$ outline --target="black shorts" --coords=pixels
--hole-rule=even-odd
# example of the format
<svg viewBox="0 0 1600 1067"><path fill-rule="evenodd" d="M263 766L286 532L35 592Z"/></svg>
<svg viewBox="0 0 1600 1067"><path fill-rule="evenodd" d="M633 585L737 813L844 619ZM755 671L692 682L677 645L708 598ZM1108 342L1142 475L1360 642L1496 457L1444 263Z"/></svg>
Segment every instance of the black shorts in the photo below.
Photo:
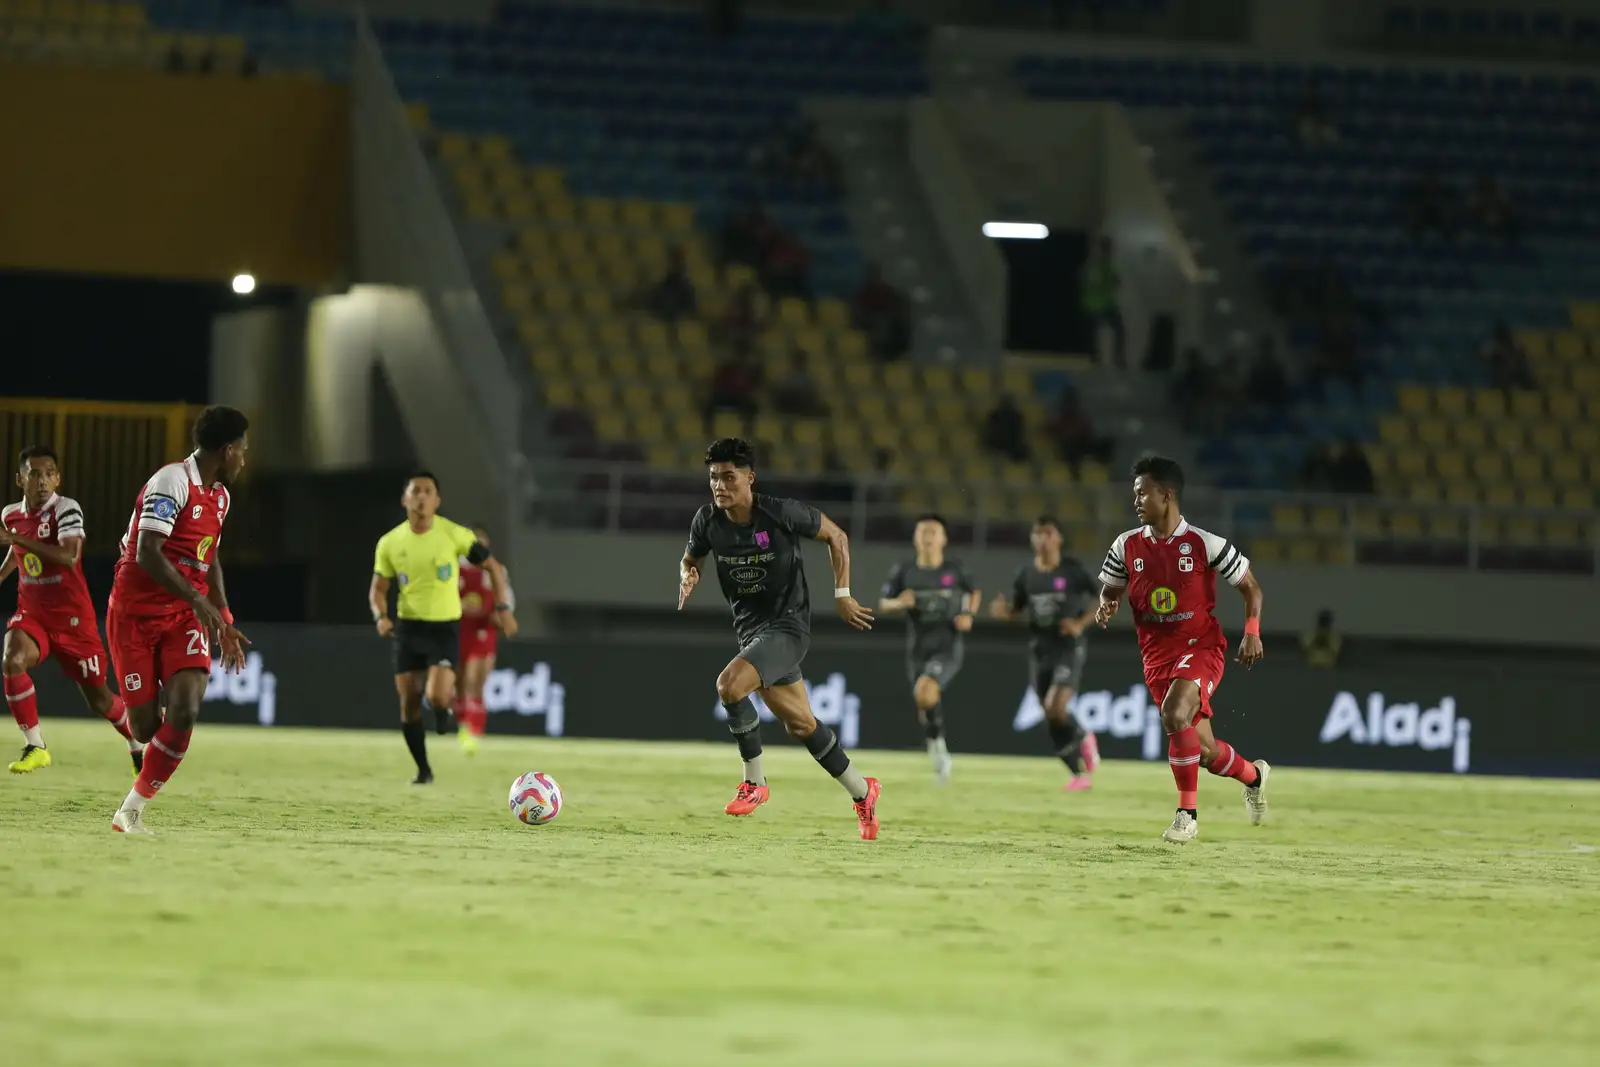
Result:
<svg viewBox="0 0 1600 1067"><path fill-rule="evenodd" d="M394 672L400 674L428 670L436 666L456 667L460 650L458 621L443 622L401 619L396 621L393 637Z"/></svg>
<svg viewBox="0 0 1600 1067"><path fill-rule="evenodd" d="M1086 647L1080 643L1069 649L1055 650L1031 656L1030 674L1033 687L1038 698L1043 701L1051 687L1062 687L1077 692L1080 688L1087 655Z"/></svg>
<svg viewBox="0 0 1600 1067"><path fill-rule="evenodd" d="M932 678L943 688L949 685L961 668L965 652L961 646L929 654L912 652L907 659L907 672L908 680L913 686L920 677L925 676Z"/></svg>
<svg viewBox="0 0 1600 1067"><path fill-rule="evenodd" d="M762 688L793 684L802 681L801 665L809 647L809 635L799 631L771 629L758 634L742 647L737 654L757 670Z"/></svg>

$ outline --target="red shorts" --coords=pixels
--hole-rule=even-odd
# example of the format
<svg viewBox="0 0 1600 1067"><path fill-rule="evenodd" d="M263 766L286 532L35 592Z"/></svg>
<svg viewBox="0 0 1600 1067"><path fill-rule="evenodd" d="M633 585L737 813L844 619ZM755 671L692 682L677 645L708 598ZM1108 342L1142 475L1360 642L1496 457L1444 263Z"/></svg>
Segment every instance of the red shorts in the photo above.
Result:
<svg viewBox="0 0 1600 1067"><path fill-rule="evenodd" d="M156 686L165 684L179 671L189 669L210 670L211 656L208 634L188 608L162 615L132 615L123 613L113 606L107 613L107 630L113 661L125 699L132 706L156 699Z"/></svg>
<svg viewBox="0 0 1600 1067"><path fill-rule="evenodd" d="M28 635L39 648L41 661L53 654L62 670L71 679L87 686L104 686L109 663L94 617L79 617L76 627L19 611L8 620L6 630L16 629Z"/></svg>
<svg viewBox="0 0 1600 1067"><path fill-rule="evenodd" d="M1162 703L1173 683L1180 680L1192 681L1199 686L1200 696L1199 716L1209 718L1212 714L1211 697L1224 675L1227 649L1215 647L1188 651L1175 658L1145 665L1145 680L1152 697L1158 705Z"/></svg>
<svg viewBox="0 0 1600 1067"><path fill-rule="evenodd" d="M462 618L460 625L460 662L464 664L476 660L495 657L497 651L498 629L490 619L472 619Z"/></svg>

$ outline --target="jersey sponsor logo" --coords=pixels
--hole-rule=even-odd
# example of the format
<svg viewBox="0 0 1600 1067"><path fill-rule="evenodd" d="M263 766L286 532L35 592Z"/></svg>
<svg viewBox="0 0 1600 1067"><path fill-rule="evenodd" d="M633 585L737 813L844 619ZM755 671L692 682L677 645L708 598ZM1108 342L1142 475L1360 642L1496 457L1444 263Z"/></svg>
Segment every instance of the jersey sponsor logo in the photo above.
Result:
<svg viewBox="0 0 1600 1067"><path fill-rule="evenodd" d="M30 577L39 577L43 571L43 562L40 557L30 552L23 555L22 564L23 571Z"/></svg>
<svg viewBox="0 0 1600 1067"><path fill-rule="evenodd" d="M766 569L759 567L745 567L732 570L730 576L734 581L747 584L759 582L766 577Z"/></svg>
<svg viewBox="0 0 1600 1067"><path fill-rule="evenodd" d="M1398 748L1415 747L1428 751L1451 750L1451 766L1454 773L1466 773L1470 768L1470 720L1457 715L1454 696L1444 696L1432 707L1424 708L1417 702L1389 703L1381 691L1367 694L1365 710L1355 692L1341 691L1333 698L1319 735L1320 743L1327 745L1342 741L1354 744Z"/></svg>
<svg viewBox="0 0 1600 1067"><path fill-rule="evenodd" d="M1179 553L1184 556L1189 556L1192 551L1192 545L1186 542L1179 545Z"/></svg>
<svg viewBox="0 0 1600 1067"><path fill-rule="evenodd" d="M1135 558L1134 563L1134 570L1141 573L1144 569L1144 558Z"/></svg>
<svg viewBox="0 0 1600 1067"><path fill-rule="evenodd" d="M528 673L506 668L493 670L486 681L484 691L484 706L489 713L513 712L521 717L544 716L546 734L555 738L564 733L564 686L555 681L552 666L540 661Z"/></svg>
<svg viewBox="0 0 1600 1067"><path fill-rule="evenodd" d="M198 560L204 564L210 551L215 543L215 538L211 536L205 536L198 544L196 550L196 556Z"/></svg>
<svg viewBox="0 0 1600 1067"><path fill-rule="evenodd" d="M197 504L193 507L191 515L193 519L199 519L203 513L203 509L202 505Z"/></svg>
<svg viewBox="0 0 1600 1067"><path fill-rule="evenodd" d="M131 673L124 676L122 681L124 691L129 692L134 692L139 691L142 687L142 676L136 673Z"/></svg>
<svg viewBox="0 0 1600 1067"><path fill-rule="evenodd" d="M774 562L778 556L775 552L767 553L730 556L724 556L720 555L716 557L719 564L735 567L742 567Z"/></svg>
<svg viewBox="0 0 1600 1067"><path fill-rule="evenodd" d="M1058 576L1053 579L1053 588L1058 591L1064 591L1067 586L1067 582L1066 577Z"/></svg>
<svg viewBox="0 0 1600 1067"><path fill-rule="evenodd" d="M177 505L172 499L165 497L157 497L153 502L152 509L157 519L170 520L176 515Z"/></svg>
<svg viewBox="0 0 1600 1067"><path fill-rule="evenodd" d="M445 563L437 566L436 571L437 578L442 581L449 581L452 577L454 563Z"/></svg>
<svg viewBox="0 0 1600 1067"><path fill-rule="evenodd" d="M1194 568L1194 558L1187 556L1179 558L1178 565L1179 572L1192 572Z"/></svg>
<svg viewBox="0 0 1600 1067"><path fill-rule="evenodd" d="M848 749L859 746L860 698L849 691L846 675L834 671L822 683L804 682L815 719L834 727L842 746ZM752 694L750 698L757 710L762 722L775 722L776 718L758 694ZM727 710L718 702L714 709L714 717L720 721L726 721Z"/></svg>
<svg viewBox="0 0 1600 1067"><path fill-rule="evenodd" d="M255 707L258 724L271 727L275 722L276 692L276 675L265 669L261 652L249 651L242 667L234 672L226 671L220 659L212 662L204 700L209 701L225 701L236 706Z"/></svg>
<svg viewBox="0 0 1600 1067"><path fill-rule="evenodd" d="M1150 609L1158 615L1166 616L1172 614L1177 608L1177 597L1175 592L1169 587L1162 586L1152 590L1149 596Z"/></svg>
<svg viewBox="0 0 1600 1067"><path fill-rule="evenodd" d="M1136 683L1130 686L1126 693L1119 695L1110 690L1083 691L1076 694L1070 704L1073 715L1087 731L1120 739L1141 738L1141 759L1150 760L1166 757L1167 748L1158 706L1151 702L1145 685ZM1031 686L1023 694L1013 721L1013 729L1018 732L1032 730L1044 721L1044 708Z"/></svg>
<svg viewBox="0 0 1600 1067"><path fill-rule="evenodd" d="M940 580L943 587L952 587L955 582L955 575L946 573L942 575Z"/></svg>

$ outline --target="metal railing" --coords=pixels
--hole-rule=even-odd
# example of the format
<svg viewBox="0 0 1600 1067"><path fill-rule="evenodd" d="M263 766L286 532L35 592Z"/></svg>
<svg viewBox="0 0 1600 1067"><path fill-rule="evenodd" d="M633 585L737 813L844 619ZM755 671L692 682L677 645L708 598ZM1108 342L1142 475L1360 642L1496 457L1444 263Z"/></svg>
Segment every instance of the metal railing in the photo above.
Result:
<svg viewBox="0 0 1600 1067"><path fill-rule="evenodd" d="M1600 558L1600 513L1420 503L1366 496L1223 490L1195 487L1185 491L1184 514L1199 526L1239 542L1263 560L1315 563L1425 565L1474 570L1548 570L1596 576ZM1017 513L1018 494L1043 504L1059 520L1069 546L1082 557L1103 553L1117 533L1136 526L1130 490L1126 486L1009 487L994 483L927 482L883 476L763 474L759 483L765 492L802 498L822 508L856 538L876 542L907 539L920 499L945 517L954 543L971 549L1025 545L1032 516ZM695 510L709 501L709 490L698 470L669 475L639 464L591 461L539 462L531 465L541 490L529 500L529 519L544 526L623 532L685 532Z"/></svg>

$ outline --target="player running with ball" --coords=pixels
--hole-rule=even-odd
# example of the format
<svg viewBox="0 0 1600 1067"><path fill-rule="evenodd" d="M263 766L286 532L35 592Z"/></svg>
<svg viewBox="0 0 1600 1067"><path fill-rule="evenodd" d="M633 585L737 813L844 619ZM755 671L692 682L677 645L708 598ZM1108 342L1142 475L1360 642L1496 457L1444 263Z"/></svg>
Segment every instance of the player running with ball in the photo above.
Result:
<svg viewBox="0 0 1600 1067"><path fill-rule="evenodd" d="M754 493L753 448L747 440L726 437L713 443L705 454L713 500L695 514L680 567L679 611L698 584L704 557L714 554L719 585L730 604L740 652L717 677L716 688L744 763L744 778L725 810L728 815L747 816L770 798L762 767L758 712L750 698L757 691L791 737L804 743L817 762L848 792L855 804L861 839L874 840L880 829L875 807L881 788L877 779L864 777L854 768L832 729L814 717L800 668L809 645L811 613L801 548L804 539L827 543L834 574L834 601L839 615L856 630L870 630L873 614L850 596L848 537L833 521L809 504Z"/></svg>
<svg viewBox="0 0 1600 1067"><path fill-rule="evenodd" d="M1247 669L1264 656L1259 632L1262 595L1247 558L1223 538L1187 524L1180 511L1184 473L1174 460L1148 455L1134 464L1134 503L1142 527L1121 534L1110 548L1099 576L1102 588L1096 621L1104 628L1116 613L1125 589L1131 602L1149 692L1160 705L1160 716L1169 740L1169 761L1178 791L1178 809L1162 839L1180 844L1198 837L1197 786L1201 762L1212 774L1238 779L1244 786L1244 800L1251 824L1264 822L1268 811L1264 790L1271 768L1265 760L1247 761L1227 743L1215 738L1210 721L1212 696L1224 673L1227 641L1214 612L1217 576L1239 589L1245 600L1246 620L1237 658Z"/></svg>

